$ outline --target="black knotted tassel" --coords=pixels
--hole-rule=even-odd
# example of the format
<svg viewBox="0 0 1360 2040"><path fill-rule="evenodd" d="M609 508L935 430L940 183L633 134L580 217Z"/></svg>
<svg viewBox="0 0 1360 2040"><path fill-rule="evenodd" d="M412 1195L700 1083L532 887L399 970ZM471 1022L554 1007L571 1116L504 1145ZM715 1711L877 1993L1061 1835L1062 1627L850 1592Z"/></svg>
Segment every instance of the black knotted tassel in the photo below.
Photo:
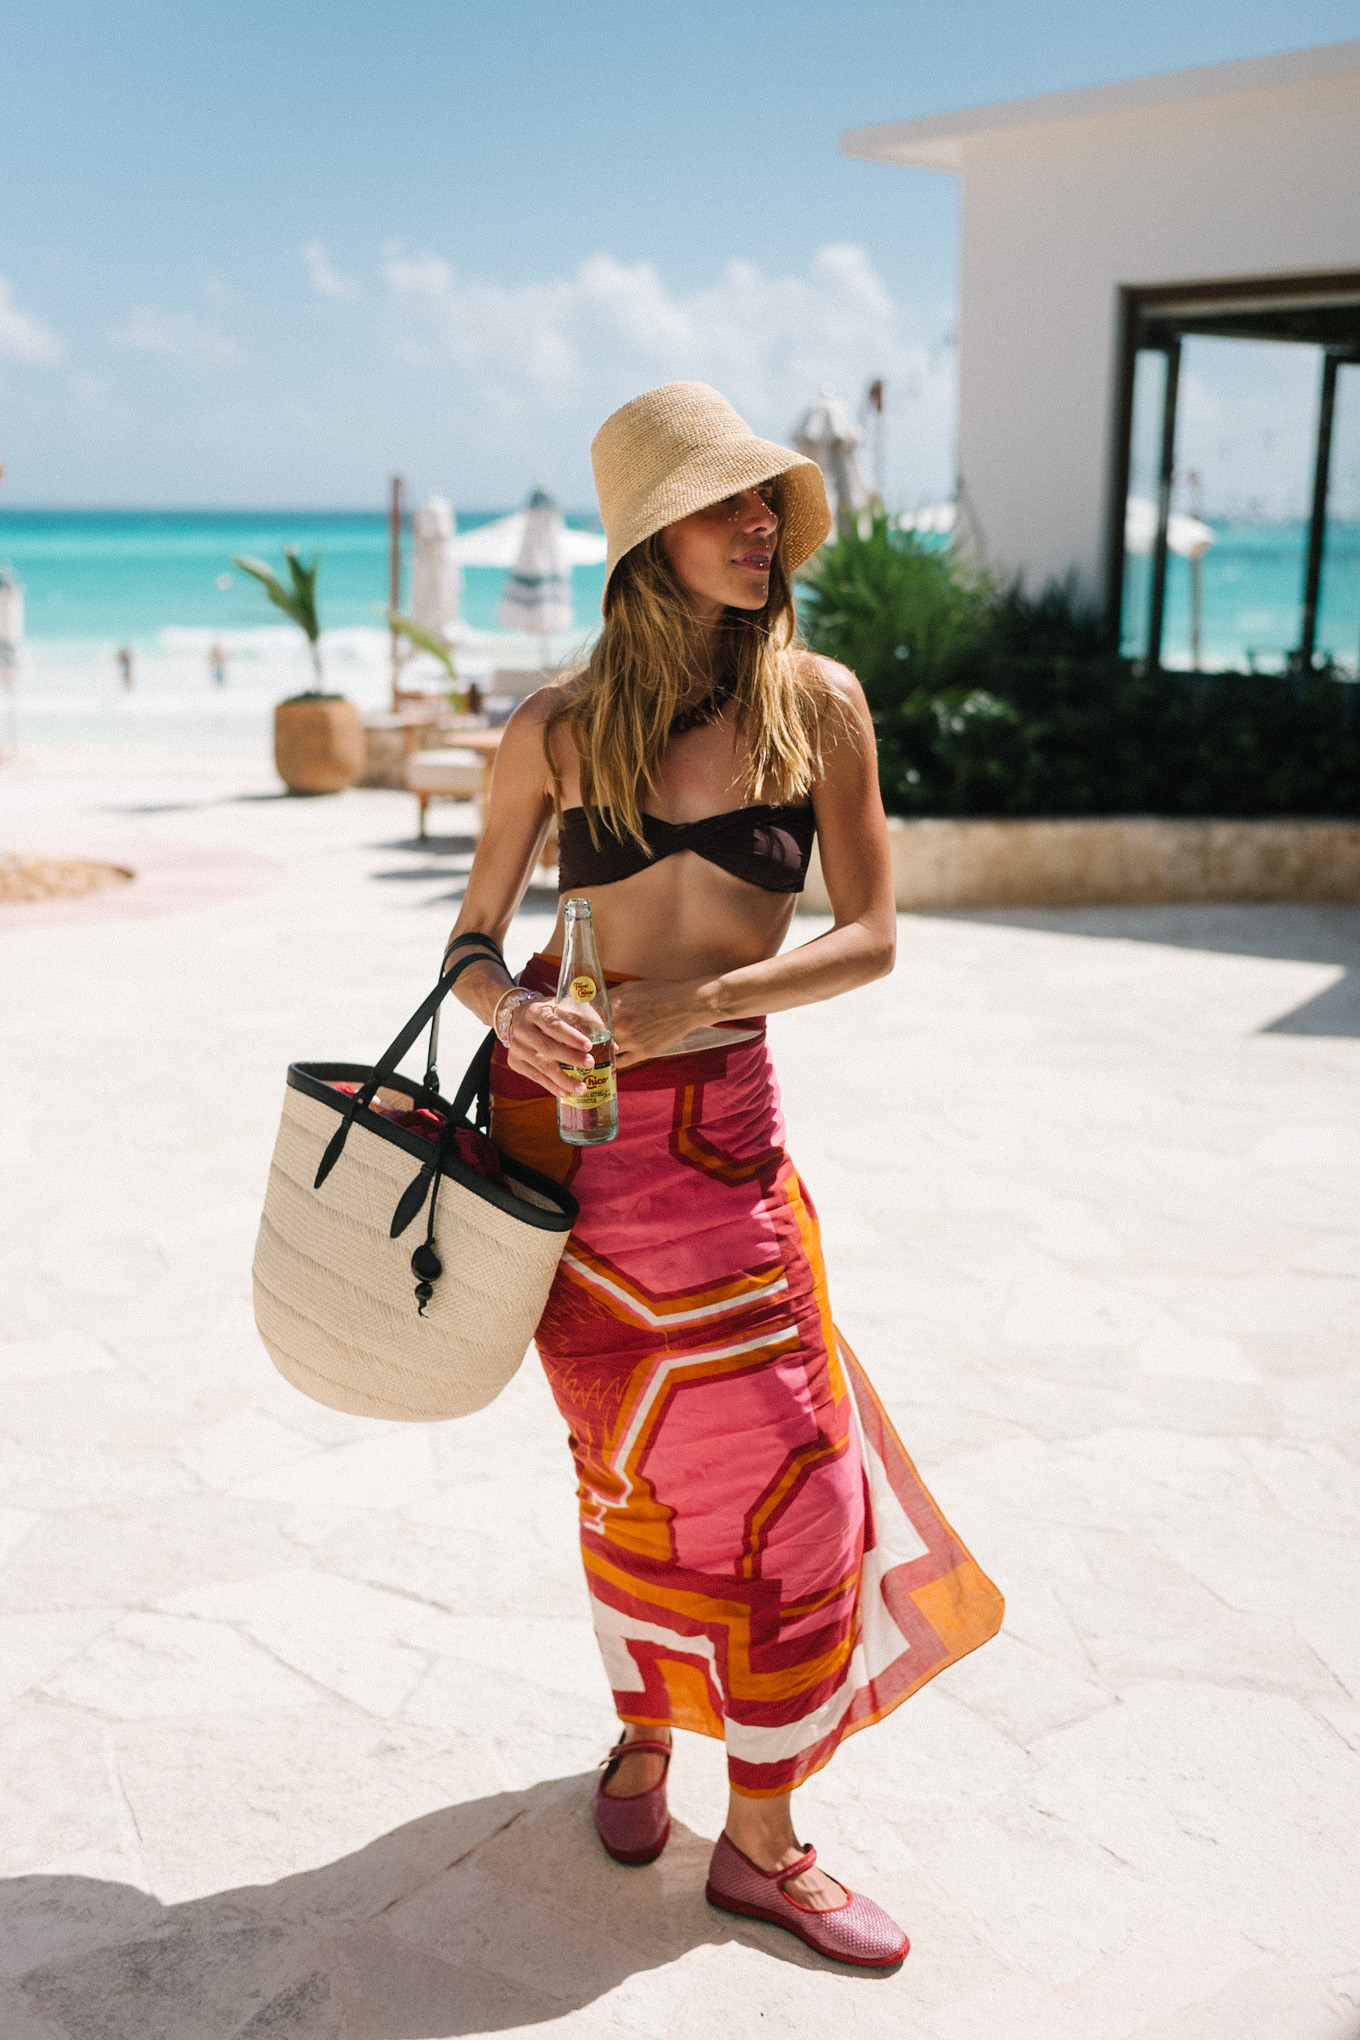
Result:
<svg viewBox="0 0 1360 2040"><path fill-rule="evenodd" d="M434 1245L434 1236L439 1188L443 1173L440 1168L451 1128L446 1128L436 1150L433 1178L430 1194L426 1237L411 1255L411 1270L418 1278L415 1290L419 1315L423 1317L427 1306L434 1296L433 1285L443 1273L443 1264Z"/></svg>
<svg viewBox="0 0 1360 2040"><path fill-rule="evenodd" d="M414 1250L411 1259L412 1272L419 1278L415 1292L418 1302L418 1314L423 1316L427 1304L432 1300L434 1292L433 1285L443 1272L442 1261L428 1238Z"/></svg>

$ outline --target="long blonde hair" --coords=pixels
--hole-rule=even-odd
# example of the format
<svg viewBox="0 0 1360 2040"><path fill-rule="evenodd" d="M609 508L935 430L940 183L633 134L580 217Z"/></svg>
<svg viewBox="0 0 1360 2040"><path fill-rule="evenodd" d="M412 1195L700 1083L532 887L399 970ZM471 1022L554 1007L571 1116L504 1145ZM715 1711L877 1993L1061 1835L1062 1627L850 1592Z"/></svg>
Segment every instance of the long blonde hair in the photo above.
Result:
<svg viewBox="0 0 1360 2040"><path fill-rule="evenodd" d="M562 699L545 722L544 741L560 806L560 783L550 748L553 733L565 726L580 758L581 797L592 839L598 844L597 817L606 812L613 832L646 848L642 827L642 795L655 789L657 772L676 716L692 702L707 673L698 661L700 639L687 598L666 556L661 531L629 550L615 569L607 594L604 626L585 666L567 680ZM821 713L829 703L841 704L798 643L792 586L778 544L771 563L768 601L759 612L728 608L722 617L718 681L726 690L749 746L745 789L750 800L786 801L806 796L821 773Z"/></svg>

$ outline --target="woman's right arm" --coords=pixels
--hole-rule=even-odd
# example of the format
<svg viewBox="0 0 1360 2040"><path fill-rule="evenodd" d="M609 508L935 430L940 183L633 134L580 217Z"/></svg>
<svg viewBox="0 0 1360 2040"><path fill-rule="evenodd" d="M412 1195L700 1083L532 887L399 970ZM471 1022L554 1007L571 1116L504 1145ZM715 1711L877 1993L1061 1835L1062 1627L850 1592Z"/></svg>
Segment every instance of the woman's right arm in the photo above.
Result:
<svg viewBox="0 0 1360 2040"><path fill-rule="evenodd" d="M553 815L553 795L543 744L543 725L555 702L556 689L543 689L523 702L509 719L496 757L484 825L459 914L448 940L468 932L488 934L501 946L531 878ZM584 1086L563 1076L562 1061L591 1062L588 1036L560 1019L549 1000L521 1006L512 1014L508 1055L511 1067L560 1097L583 1095ZM515 982L504 968L489 958L462 973L453 994L489 1027L502 998Z"/></svg>

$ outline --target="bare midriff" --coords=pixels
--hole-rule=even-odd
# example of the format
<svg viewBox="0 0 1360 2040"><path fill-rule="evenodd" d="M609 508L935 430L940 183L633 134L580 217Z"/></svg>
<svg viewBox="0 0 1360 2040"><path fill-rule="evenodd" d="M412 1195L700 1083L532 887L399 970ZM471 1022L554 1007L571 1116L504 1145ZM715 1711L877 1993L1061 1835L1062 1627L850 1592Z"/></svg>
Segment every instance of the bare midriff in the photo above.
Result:
<svg viewBox="0 0 1360 2040"><path fill-rule="evenodd" d="M660 859L644 871L610 884L578 887L572 895L591 901L594 929L603 964L610 973L647 978L690 979L715 975L774 957L781 948L794 912L795 895L770 893L728 873L688 849ZM547 953L560 958L563 940L564 916L561 904Z"/></svg>

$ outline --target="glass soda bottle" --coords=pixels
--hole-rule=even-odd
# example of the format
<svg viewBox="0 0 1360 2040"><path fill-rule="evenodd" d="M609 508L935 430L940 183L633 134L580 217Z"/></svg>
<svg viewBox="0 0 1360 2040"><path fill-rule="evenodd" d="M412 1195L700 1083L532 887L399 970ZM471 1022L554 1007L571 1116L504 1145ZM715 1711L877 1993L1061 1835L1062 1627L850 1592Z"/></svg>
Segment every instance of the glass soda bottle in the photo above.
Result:
<svg viewBox="0 0 1360 2040"><path fill-rule="evenodd" d="M571 897L565 901L565 936L556 1003L561 1016L590 1037L593 1068L563 1064L565 1075L587 1085L584 1097L557 1100L557 1116L559 1139L571 1145L594 1145L614 1140L618 1132L618 1119L612 1008L594 937L591 905L587 899Z"/></svg>

